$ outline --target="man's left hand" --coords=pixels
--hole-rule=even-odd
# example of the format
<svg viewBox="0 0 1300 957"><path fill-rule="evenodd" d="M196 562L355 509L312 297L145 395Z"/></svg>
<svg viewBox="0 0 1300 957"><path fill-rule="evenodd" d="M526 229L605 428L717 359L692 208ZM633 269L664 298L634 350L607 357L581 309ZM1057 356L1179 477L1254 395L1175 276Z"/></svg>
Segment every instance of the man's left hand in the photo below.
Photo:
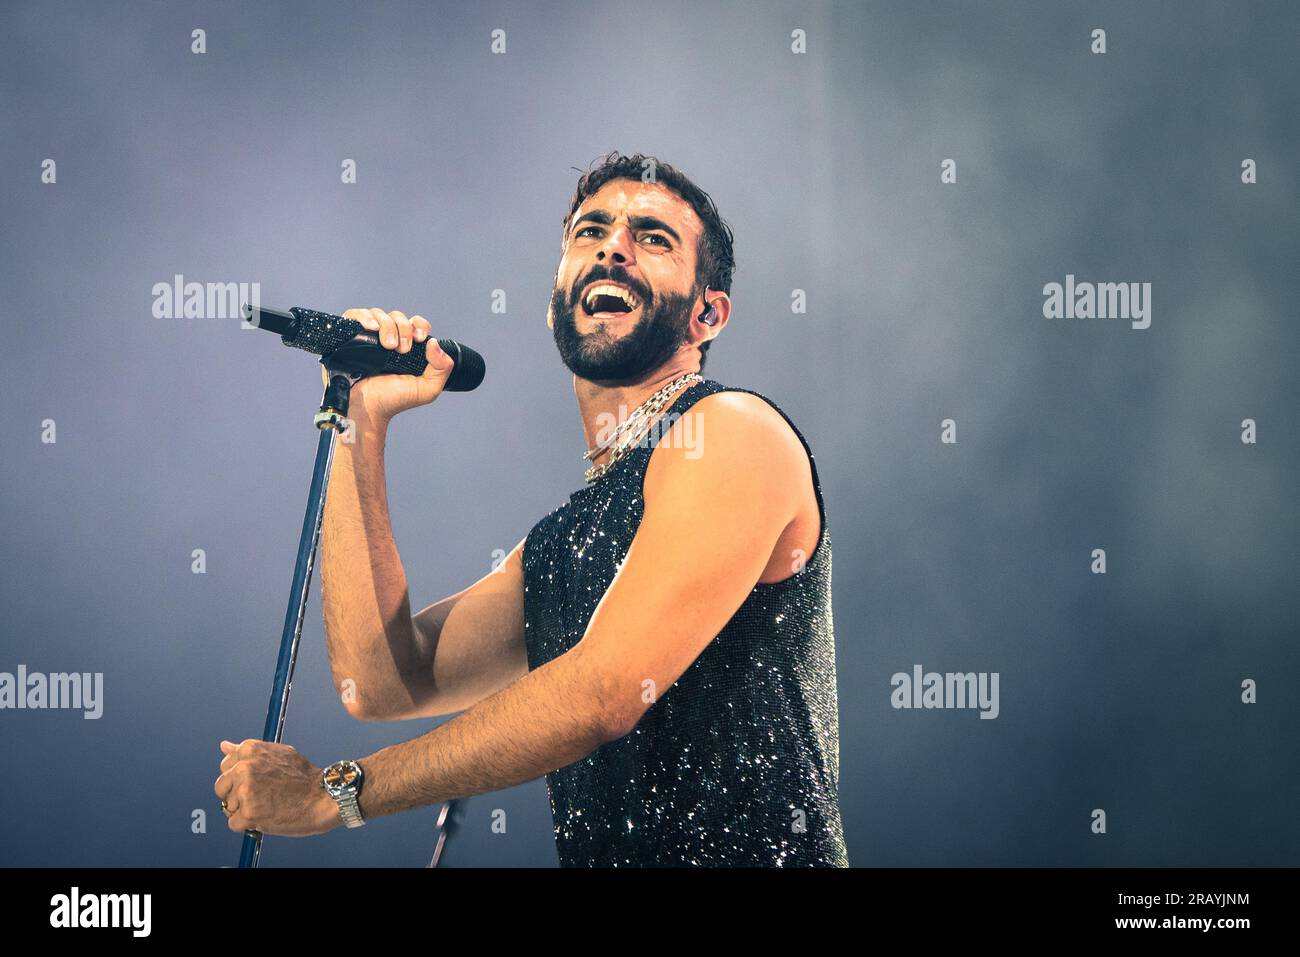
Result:
<svg viewBox="0 0 1300 957"><path fill-rule="evenodd" d="M322 769L315 766L291 746L254 739L248 739L238 744L224 740L219 744L224 757L220 763L221 773L214 783L214 791L226 805L229 830L239 832L250 830L281 836L308 836L326 832L342 824L336 803L321 786Z"/></svg>

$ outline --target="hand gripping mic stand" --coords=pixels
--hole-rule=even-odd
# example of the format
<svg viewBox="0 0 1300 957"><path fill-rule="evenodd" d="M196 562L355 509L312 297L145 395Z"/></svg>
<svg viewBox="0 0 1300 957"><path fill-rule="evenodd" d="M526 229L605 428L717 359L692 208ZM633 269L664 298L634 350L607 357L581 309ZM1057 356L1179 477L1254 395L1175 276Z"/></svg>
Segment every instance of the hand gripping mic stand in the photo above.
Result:
<svg viewBox="0 0 1300 957"><path fill-rule="evenodd" d="M338 321L334 331L356 334L321 358L329 379L314 423L320 433L284 623L262 740L281 744L287 708L322 521L337 432L342 434L350 425L347 416L352 385L371 374L398 370L393 365L404 365L418 358L410 353L393 353L376 346L377 338L357 322L330 316ZM239 868L256 868L260 857L263 834L258 830L245 831L239 863ZM297 324L302 316L325 316L295 307L291 315L260 309L262 325L279 333L283 330L267 321ZM438 814L439 837L431 865L435 867L446 840L451 807L456 802L446 802ZM304 347L301 334L296 343L286 334L285 343ZM422 368L426 363L419 357L418 365Z"/></svg>

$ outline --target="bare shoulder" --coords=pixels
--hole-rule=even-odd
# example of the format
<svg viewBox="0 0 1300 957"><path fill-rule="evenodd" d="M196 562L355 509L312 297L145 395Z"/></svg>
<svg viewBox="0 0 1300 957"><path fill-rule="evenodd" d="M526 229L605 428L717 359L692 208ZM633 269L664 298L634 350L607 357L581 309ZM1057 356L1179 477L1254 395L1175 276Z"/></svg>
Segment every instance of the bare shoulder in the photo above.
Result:
<svg viewBox="0 0 1300 957"><path fill-rule="evenodd" d="M700 399L685 414L698 413L712 429L711 438L717 438L723 449L740 465L763 464L769 468L790 467L798 468L807 457L802 443L786 419L772 404L755 394L739 391L720 391Z"/></svg>
<svg viewBox="0 0 1300 957"><path fill-rule="evenodd" d="M713 495L725 489L747 488L755 495L768 498L785 498L781 490L800 487L809 471L808 457L801 441L781 412L758 395L737 391L719 391L697 401L684 412L673 418L672 427L665 428L647 469L645 483L647 499L660 488L698 481L710 484Z"/></svg>

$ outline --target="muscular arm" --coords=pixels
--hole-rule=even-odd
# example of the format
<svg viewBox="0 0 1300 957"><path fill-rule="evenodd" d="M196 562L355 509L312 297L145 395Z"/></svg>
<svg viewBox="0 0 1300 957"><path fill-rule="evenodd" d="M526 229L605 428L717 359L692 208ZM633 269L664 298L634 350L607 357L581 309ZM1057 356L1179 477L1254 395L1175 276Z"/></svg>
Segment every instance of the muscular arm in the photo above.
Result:
<svg viewBox="0 0 1300 957"><path fill-rule="evenodd" d="M391 532L384 471L384 452L387 424L360 417L354 420L355 440L337 447L322 529L321 558L322 599L327 647L334 681L350 714L358 719L389 720L444 714L461 710L527 672L523 638L521 541L497 568L470 587L431 605L412 617L406 575Z"/></svg>
<svg viewBox="0 0 1300 957"><path fill-rule="evenodd" d="M359 803L368 817L513 786L579 760L604 743L628 734L651 703L642 691L664 694L729 620L758 581L780 535L795 518L808 477L808 460L796 436L763 400L738 393L720 393L701 400L689 411L707 421L705 448L696 459L681 439L677 422L651 458L645 480L646 506L641 524L618 573L593 614L584 638L569 652L518 679L426 735L383 749L360 761L367 777Z"/></svg>

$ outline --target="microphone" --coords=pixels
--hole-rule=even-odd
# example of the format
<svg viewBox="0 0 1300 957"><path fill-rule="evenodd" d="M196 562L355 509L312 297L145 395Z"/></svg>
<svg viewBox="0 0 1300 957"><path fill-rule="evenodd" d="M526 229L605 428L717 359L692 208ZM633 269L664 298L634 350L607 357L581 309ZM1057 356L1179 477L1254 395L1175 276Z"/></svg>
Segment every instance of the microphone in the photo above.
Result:
<svg viewBox="0 0 1300 957"><path fill-rule="evenodd" d="M428 366L424 348L413 348L406 354L387 349L380 344L378 334L352 319L300 307L292 307L288 312L245 304L242 311L247 322L281 336L283 343L323 357L329 370L349 373L360 378L383 374L406 374L420 377ZM454 361L453 369L444 387L444 391L465 392L475 390L481 383L485 374L485 362L478 353L454 340L439 338L438 344Z"/></svg>

